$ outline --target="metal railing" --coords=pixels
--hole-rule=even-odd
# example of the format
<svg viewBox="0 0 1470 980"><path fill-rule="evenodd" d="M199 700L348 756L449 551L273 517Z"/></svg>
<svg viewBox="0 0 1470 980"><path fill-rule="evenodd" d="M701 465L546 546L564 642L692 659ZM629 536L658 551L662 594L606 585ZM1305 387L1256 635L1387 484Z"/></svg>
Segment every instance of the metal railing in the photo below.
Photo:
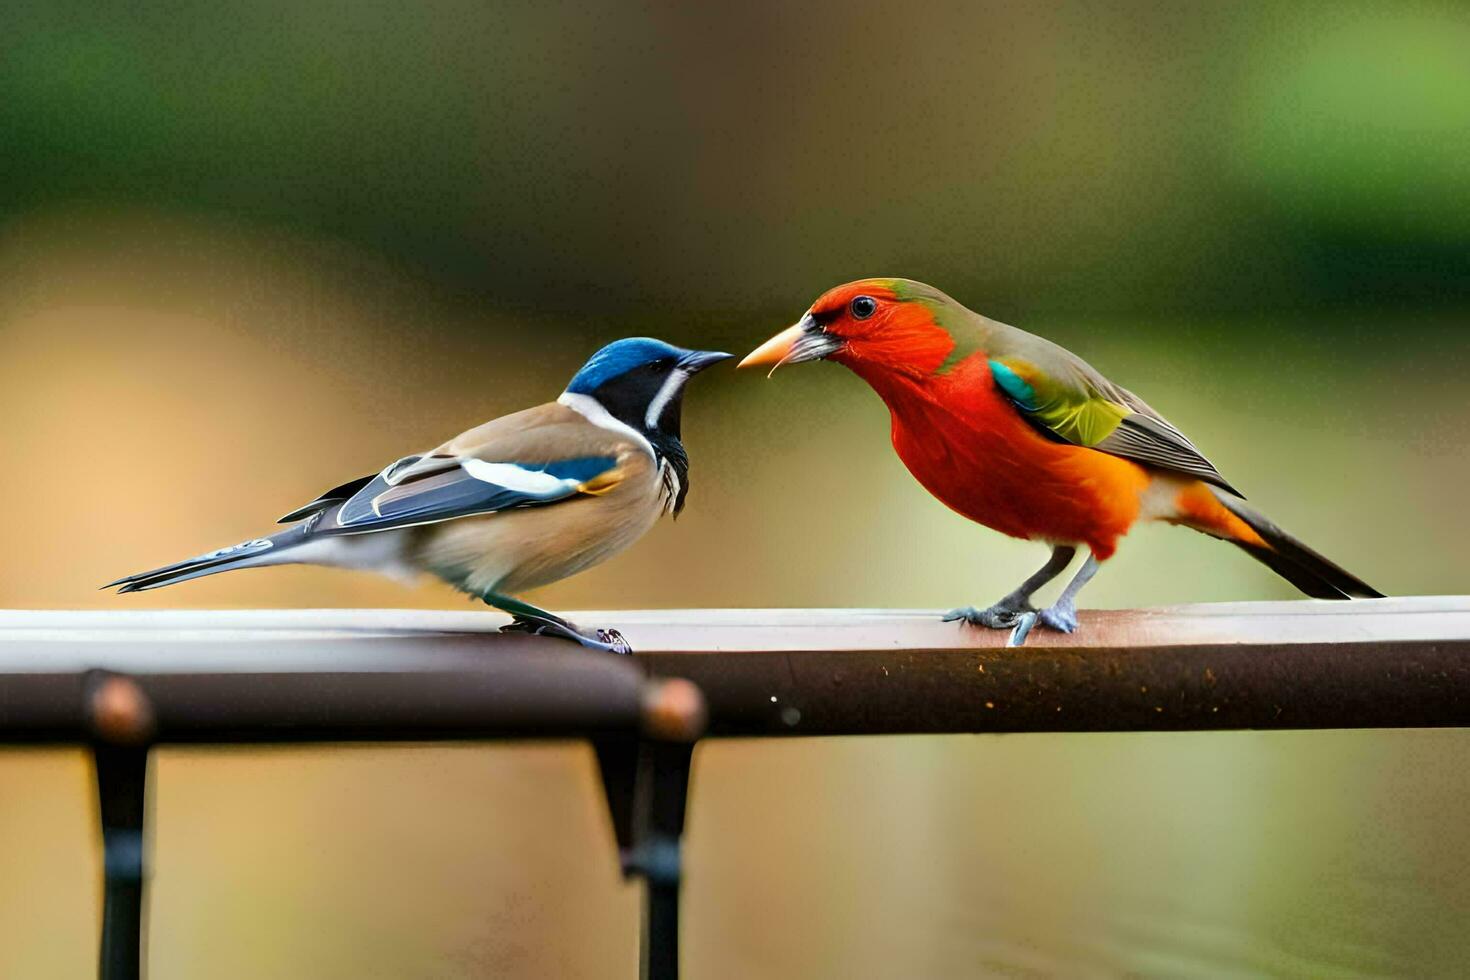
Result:
<svg viewBox="0 0 1470 980"><path fill-rule="evenodd" d="M1019 650L1004 648L1004 635L956 628L925 612L777 610L587 613L581 620L616 622L639 652L634 658L592 655L540 638L494 632L499 620L490 614L363 610L139 613L0 612L0 743L82 743L95 758L103 840L104 910L99 974L107 980L140 976L148 752L155 744L586 738L596 751L623 872L646 880L642 973L657 980L677 977L680 849L693 748L703 736L752 736L1470 726L1470 599L1423 598L1344 603L1250 603L1084 614L1084 630L1073 636L1041 635Z"/></svg>

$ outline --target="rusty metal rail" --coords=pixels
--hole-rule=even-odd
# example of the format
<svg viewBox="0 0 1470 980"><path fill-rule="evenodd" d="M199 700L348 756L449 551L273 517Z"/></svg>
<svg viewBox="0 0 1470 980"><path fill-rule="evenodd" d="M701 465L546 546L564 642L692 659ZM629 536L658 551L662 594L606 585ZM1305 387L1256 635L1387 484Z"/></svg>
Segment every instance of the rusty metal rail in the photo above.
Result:
<svg viewBox="0 0 1470 980"><path fill-rule="evenodd" d="M644 922L645 976L659 980L677 976L679 846L693 743L704 729L705 713L698 689L686 681L650 679L631 658L586 655L572 647L533 638L362 625L382 614L347 615L341 629L312 616L247 614L243 629L234 614L93 615L0 612L0 744L77 743L91 746L95 763L101 828L104 909L98 971L103 980L128 980L142 976L147 782L149 750L157 744L586 738L596 747L624 873L647 881Z"/></svg>
<svg viewBox="0 0 1470 980"><path fill-rule="evenodd" d="M1072 636L1034 633L1024 649L1004 648L1005 634L958 629L929 613L794 611L704 614L709 625L696 633L655 619L620 621L653 675L686 677L699 685L708 697L712 735L818 735L928 733L1152 731L1470 726L1470 600L1456 596L1345 602L1304 601L1205 605L1153 610L1084 612L1082 631Z"/></svg>
<svg viewBox="0 0 1470 980"><path fill-rule="evenodd" d="M355 610L212 612L0 612L0 743L72 742L92 745L97 762L106 880L102 973L107 978L139 976L147 748L163 742L295 742L587 737L596 747L623 869L646 878L643 975L676 977L679 850L693 742L700 736L778 736L915 733L1470 726L1470 599L1447 597L1351 602L1248 603L1086 614L1076 636L1035 634L1024 649L1004 648L1004 634L961 628L919 611L723 610L576 614L579 622L618 625L639 653L632 659L590 655L542 638L497 634L494 614Z"/></svg>

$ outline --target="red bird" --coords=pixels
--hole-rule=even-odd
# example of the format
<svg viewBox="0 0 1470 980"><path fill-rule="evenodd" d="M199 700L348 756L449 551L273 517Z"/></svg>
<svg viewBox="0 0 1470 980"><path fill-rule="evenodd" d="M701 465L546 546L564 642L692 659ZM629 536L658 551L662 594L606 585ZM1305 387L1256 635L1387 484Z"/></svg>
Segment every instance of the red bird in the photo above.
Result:
<svg viewBox="0 0 1470 980"><path fill-rule="evenodd" d="M976 314L933 287L905 279L867 279L840 286L822 295L797 323L752 352L740 366L781 365L827 358L843 365L867 381L889 407L894 449L916 479L939 500L965 517L1012 536L1048 543L1053 550L1046 565L988 609L953 609L945 618L993 628L1015 628L1011 643L1020 644L1035 622L1065 633L1077 628L1076 597L1136 521L1157 520L1189 527L1237 545L1310 596L1320 598L1382 597L1380 593L1311 549L1250 508L1186 436L1131 392L1111 382L1080 358L1050 341ZM1037 612L1030 603L1033 593L1062 572L1083 545L1091 553L1054 605Z"/></svg>

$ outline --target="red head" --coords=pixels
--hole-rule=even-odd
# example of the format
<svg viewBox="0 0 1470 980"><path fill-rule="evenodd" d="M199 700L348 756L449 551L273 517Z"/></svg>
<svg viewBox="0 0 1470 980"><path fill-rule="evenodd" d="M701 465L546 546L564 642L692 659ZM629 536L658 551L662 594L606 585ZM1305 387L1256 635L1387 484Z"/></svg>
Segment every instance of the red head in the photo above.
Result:
<svg viewBox="0 0 1470 980"><path fill-rule="evenodd" d="M772 338L745 358L739 366L780 365L829 358L860 371L875 369L927 375L943 372L979 347L973 314L940 291L911 279L863 279L833 288L820 297L796 324Z"/></svg>

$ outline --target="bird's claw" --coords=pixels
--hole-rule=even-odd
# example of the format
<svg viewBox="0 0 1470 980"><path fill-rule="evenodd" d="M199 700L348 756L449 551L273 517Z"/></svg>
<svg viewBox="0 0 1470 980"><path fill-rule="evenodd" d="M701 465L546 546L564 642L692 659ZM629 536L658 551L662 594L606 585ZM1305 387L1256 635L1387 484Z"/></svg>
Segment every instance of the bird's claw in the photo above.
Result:
<svg viewBox="0 0 1470 980"><path fill-rule="evenodd" d="M535 634L539 632L543 624L520 618L517 618L499 628L499 632L506 633L518 633Z"/></svg>
<svg viewBox="0 0 1470 980"><path fill-rule="evenodd" d="M631 655L633 651L632 647L621 633L615 629L597 629L595 633L598 640L607 646L607 652L623 655Z"/></svg>
<svg viewBox="0 0 1470 980"><path fill-rule="evenodd" d="M1007 642L1008 647L1022 647L1034 627L1038 626L1064 633L1070 633L1076 630L1078 622L1075 606L1058 604L1039 611L1031 611L1024 614L1014 628Z"/></svg>
<svg viewBox="0 0 1470 980"><path fill-rule="evenodd" d="M512 622L501 627L500 632L519 632L543 636L556 637L574 642L586 648L619 655L629 655L633 653L631 646L622 634L616 629L599 629L583 631L566 621L533 619L526 617L515 617Z"/></svg>
<svg viewBox="0 0 1470 980"><path fill-rule="evenodd" d="M1035 611L1028 611L1020 616L1009 637L1006 644L1007 647L1020 647L1024 645L1029 634L1038 621L1040 614Z"/></svg>
<svg viewBox="0 0 1470 980"><path fill-rule="evenodd" d="M995 629L1010 629L1018 626L1025 617L1036 612L1028 605L1013 605L1005 603L998 603L990 607L982 610L972 606L953 609L943 615L942 621L947 622L963 621L971 625Z"/></svg>

